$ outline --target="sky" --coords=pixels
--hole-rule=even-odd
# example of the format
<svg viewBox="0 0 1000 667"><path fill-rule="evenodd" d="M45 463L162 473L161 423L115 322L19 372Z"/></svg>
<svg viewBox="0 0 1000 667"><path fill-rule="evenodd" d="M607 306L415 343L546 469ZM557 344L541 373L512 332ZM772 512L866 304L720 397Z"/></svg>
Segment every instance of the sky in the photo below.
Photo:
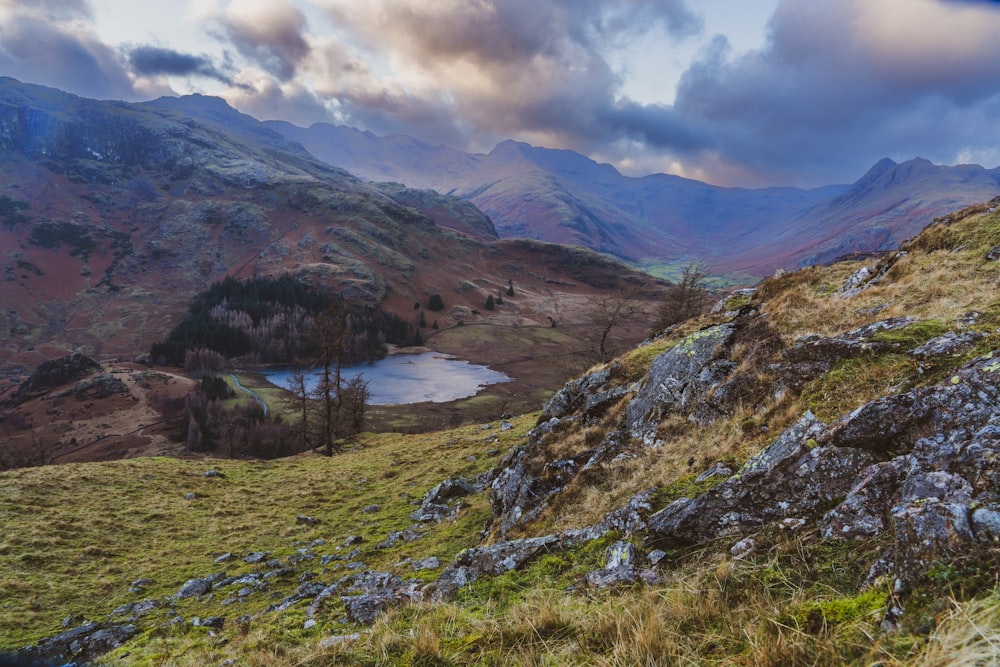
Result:
<svg viewBox="0 0 1000 667"><path fill-rule="evenodd" d="M981 0L173 0L0 0L0 74L94 98L142 101L165 95L200 93L221 96L234 107L261 120L282 119L305 127L317 121L344 124L380 134L401 134L474 152L485 152L508 137L541 146L576 150L633 176L662 171L721 185L752 187L787 185L804 187L853 182L883 156L902 161L920 156L939 164L977 163L993 169L1000 159L1000 2Z"/></svg>

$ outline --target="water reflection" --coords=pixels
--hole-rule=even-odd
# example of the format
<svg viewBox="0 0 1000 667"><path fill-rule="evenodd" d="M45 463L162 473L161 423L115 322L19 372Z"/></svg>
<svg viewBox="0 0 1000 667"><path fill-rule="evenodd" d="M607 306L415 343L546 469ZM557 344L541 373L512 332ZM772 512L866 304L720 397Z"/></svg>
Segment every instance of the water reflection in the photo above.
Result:
<svg viewBox="0 0 1000 667"><path fill-rule="evenodd" d="M489 368L435 352L426 352L415 354L397 354L372 363L344 367L342 374L345 380L362 374L368 383L371 405L390 405L415 403L427 401L444 402L472 396L485 386L510 381L509 376ZM271 383L289 389L290 368L269 369L264 374ZM311 390L317 385L321 372L315 369L306 376L307 387Z"/></svg>

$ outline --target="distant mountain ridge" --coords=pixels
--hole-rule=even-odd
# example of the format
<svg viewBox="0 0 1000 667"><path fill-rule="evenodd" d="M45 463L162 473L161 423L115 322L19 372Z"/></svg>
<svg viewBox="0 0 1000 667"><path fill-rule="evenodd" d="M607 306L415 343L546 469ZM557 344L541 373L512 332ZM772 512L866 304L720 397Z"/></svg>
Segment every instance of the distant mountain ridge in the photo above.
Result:
<svg viewBox="0 0 1000 667"><path fill-rule="evenodd" d="M302 144L317 157L370 181L398 181L414 188L429 188L468 199L489 215L501 237L519 236L585 246L635 262L683 262L701 259L715 272L764 276L776 270L824 262L849 253L886 250L913 236L940 214L993 198L1000 192L1000 169L986 169L978 165L937 166L919 157L899 164L884 158L854 184L805 189L780 187L758 189L726 188L663 173L631 178L573 151L541 148L509 140L499 143L489 154L472 154L398 135L382 137L348 127L317 123L307 129L272 120L265 125Z"/></svg>
<svg viewBox="0 0 1000 667"><path fill-rule="evenodd" d="M132 104L88 99L0 76L0 271L4 282L0 326L0 368L33 365L71 349L132 358L169 333L193 296L218 279L290 274L305 283L338 293L353 302L394 313L424 330L469 322L545 327L567 307L559 298L586 300L625 281L646 279L625 265L589 251L498 239L491 221L468 200L390 183L370 183L317 159L298 144L216 98L197 95ZM518 299L486 317L478 309L512 282L518 285ZM447 308L425 322L419 307L432 294L442 294Z"/></svg>

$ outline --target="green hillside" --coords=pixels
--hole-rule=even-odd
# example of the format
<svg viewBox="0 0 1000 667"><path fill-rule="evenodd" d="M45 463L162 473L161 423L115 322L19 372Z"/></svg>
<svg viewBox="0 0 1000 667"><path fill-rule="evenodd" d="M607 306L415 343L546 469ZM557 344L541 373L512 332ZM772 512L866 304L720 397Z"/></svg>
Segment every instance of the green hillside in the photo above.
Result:
<svg viewBox="0 0 1000 667"><path fill-rule="evenodd" d="M735 296L718 312L687 322L572 383L539 414L422 435L365 435L354 450L332 458L308 455L268 462L161 458L34 468L0 473L0 649L12 651L90 621L130 628L131 638L99 660L116 665L695 665L923 665L992 664L1000 641L1000 596L995 585L1000 549L990 521L1000 513L992 444L1000 416L1000 296L1000 214L984 204L941 219L898 252L877 260L811 268L765 280L754 293ZM726 339L705 359L703 389L669 410L659 403L648 419L640 404L652 373L671 354L678 365L696 357L721 331ZM365 577L392 577L397 595L369 625L350 609ZM885 499L865 525L855 482L891 474ZM439 520L411 517L439 482L462 478L465 490L453 495L438 487ZM606 559L612 550L633 549L641 563L624 578ZM777 462L783 441L802 447L793 467ZM749 499L733 516L711 514L742 492ZM504 500L515 467L522 480L517 502ZM868 414L885 415L870 432L855 432ZM206 580L198 592L180 595L192 580ZM930 532L924 552L908 539ZM841 486L822 491L839 474ZM804 471L811 460L830 464ZM964 515L970 534L956 528Z"/></svg>

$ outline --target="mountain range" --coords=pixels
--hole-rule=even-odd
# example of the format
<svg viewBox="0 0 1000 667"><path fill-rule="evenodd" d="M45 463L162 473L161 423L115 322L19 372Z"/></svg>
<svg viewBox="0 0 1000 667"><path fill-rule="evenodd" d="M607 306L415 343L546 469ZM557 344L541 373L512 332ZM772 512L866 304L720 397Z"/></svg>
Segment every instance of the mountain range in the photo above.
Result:
<svg viewBox="0 0 1000 667"><path fill-rule="evenodd" d="M589 251L520 240L500 240L490 220L468 200L393 184L371 184L315 158L299 145L218 99L198 95L134 104L91 100L3 77L0 81L0 257L5 279L0 324L4 342L0 365L24 368L72 350L132 358L166 335L182 316L193 296L221 278L287 275L369 307L389 311L417 324L420 306L433 294L442 295L446 309L433 318L442 328L476 321L488 297L516 284L519 296L491 315L491 323L548 327L553 320L573 321L571 304L630 281L649 281L619 262Z"/></svg>
<svg viewBox="0 0 1000 667"><path fill-rule="evenodd" d="M547 149L513 141L502 142L487 154L471 154L404 136L379 136L348 127L317 123L307 129L274 120L264 124L308 148L317 157L371 181L397 181L416 188L427 188L468 199L489 216L501 237L524 237L589 247L650 268L703 261L712 272L755 279L777 270L828 262L843 255L891 250L945 212L990 199L1000 191L1000 169L986 169L978 165L938 166L918 157L901 163L884 158L853 184L804 189L781 186L761 189L727 188L662 173L633 178L573 151Z"/></svg>

